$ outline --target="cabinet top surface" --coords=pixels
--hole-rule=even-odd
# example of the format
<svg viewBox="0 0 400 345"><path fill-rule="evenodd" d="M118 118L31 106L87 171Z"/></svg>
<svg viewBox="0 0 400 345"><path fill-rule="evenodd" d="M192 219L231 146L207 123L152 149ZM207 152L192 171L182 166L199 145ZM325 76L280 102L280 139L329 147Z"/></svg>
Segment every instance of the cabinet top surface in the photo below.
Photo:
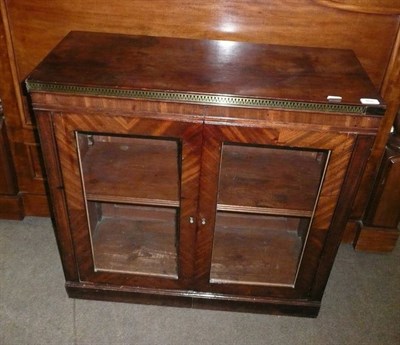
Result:
<svg viewBox="0 0 400 345"><path fill-rule="evenodd" d="M29 91L58 92L111 96L148 98L161 100L264 106L274 105L283 106L295 103L303 103L336 108L344 112L366 112L366 109L383 107L382 100L352 51L347 50L270 45L218 40L202 40L81 32L71 32L42 62L27 79L27 86ZM380 104L370 106L361 103L361 98L378 100ZM327 96L341 96L341 102L328 102Z"/></svg>

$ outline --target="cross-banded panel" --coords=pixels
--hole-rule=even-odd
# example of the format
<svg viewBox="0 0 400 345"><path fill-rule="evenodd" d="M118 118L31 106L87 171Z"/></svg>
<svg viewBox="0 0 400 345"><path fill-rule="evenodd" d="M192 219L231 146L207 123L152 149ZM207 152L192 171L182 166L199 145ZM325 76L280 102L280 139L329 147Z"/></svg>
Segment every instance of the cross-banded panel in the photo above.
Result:
<svg viewBox="0 0 400 345"><path fill-rule="evenodd" d="M160 281L165 287L180 286L180 280L192 276L193 256L190 250L194 242L194 225L184 221L196 212L200 154L196 153L201 146L201 124L181 123L176 121L145 119L117 116L70 114L54 114L57 142L73 237L77 248L81 279L100 282L119 281L148 286Z"/></svg>
<svg viewBox="0 0 400 345"><path fill-rule="evenodd" d="M321 250L325 235L318 234L312 229L328 230L353 148L355 136L326 131L317 132L291 128L264 128L206 125L205 130L202 160L200 196L200 214L208 221L199 229L197 243L196 277L213 291L235 293L245 290L254 294L261 294L267 290L274 294L284 290L288 293L304 293L292 288L299 286L306 288L311 283L312 275L296 277L305 256L318 254L305 251L307 241L319 242L312 250ZM298 285L296 278L302 282Z"/></svg>
<svg viewBox="0 0 400 345"><path fill-rule="evenodd" d="M283 129L280 134L278 142L286 146L300 146L304 145L304 147L325 149L330 151L330 157L321 190L317 209L314 216L313 223L313 227L321 229L327 229L330 223L338 196L345 176L347 166L351 156L355 140L355 135L333 133L315 132L306 132Z"/></svg>

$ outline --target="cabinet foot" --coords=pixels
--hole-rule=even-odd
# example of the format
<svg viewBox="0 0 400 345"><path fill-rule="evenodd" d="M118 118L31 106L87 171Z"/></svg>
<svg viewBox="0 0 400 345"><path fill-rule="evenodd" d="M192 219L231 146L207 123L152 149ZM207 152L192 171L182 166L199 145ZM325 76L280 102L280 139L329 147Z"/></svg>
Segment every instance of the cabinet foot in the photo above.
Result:
<svg viewBox="0 0 400 345"><path fill-rule="evenodd" d="M372 252L388 252L392 251L395 247L400 234L399 229L393 228L388 228L370 227L362 226L361 230L358 237L353 245L355 250L359 251Z"/></svg>
<svg viewBox="0 0 400 345"><path fill-rule="evenodd" d="M0 198L0 219L21 220L24 218L24 209L22 199L20 194L16 194L18 195L7 196L9 195L1 195Z"/></svg>

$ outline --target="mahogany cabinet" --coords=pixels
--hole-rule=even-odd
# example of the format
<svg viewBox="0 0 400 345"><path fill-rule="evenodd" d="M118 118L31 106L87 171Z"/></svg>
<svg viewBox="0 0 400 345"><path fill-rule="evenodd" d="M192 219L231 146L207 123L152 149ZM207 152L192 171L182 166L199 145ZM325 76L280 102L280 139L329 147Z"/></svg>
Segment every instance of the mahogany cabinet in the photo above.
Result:
<svg viewBox="0 0 400 345"><path fill-rule="evenodd" d="M189 307L202 307L311 316L317 315L325 286L360 182L360 172L365 168L385 107L352 51L253 44L228 41L182 39L79 32L71 32L30 75L26 83L36 116L50 189L58 242L66 278L66 288L71 297L174 304Z"/></svg>

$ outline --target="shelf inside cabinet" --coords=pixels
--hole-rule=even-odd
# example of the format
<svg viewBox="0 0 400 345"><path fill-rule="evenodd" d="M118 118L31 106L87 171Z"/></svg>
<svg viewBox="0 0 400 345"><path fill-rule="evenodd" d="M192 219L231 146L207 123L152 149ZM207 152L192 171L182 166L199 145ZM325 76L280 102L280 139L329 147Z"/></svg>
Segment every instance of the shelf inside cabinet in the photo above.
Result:
<svg viewBox="0 0 400 345"><path fill-rule="evenodd" d="M267 216L263 215L249 215L219 212L217 217L214 235L213 250L210 278L210 282L217 283L249 284L256 285L293 285L295 279L300 255L307 233L310 219L304 218Z"/></svg>
<svg viewBox="0 0 400 345"><path fill-rule="evenodd" d="M230 144L228 143L223 145L221 162L217 210L224 211L282 215L302 217L311 217L315 204L328 156L328 152L315 150L303 150L288 148L273 148L261 146Z"/></svg>
<svg viewBox="0 0 400 345"><path fill-rule="evenodd" d="M180 183L179 164L179 143L175 140L106 135L92 135L84 133L78 133L78 143L81 160L81 164L86 196L88 200L98 201L131 203L147 205L153 205L179 207L179 187Z"/></svg>
<svg viewBox="0 0 400 345"><path fill-rule="evenodd" d="M176 245L177 223L177 209L124 205L93 202L89 202L88 206L93 250L93 257L96 271L104 271L165 277L177 279L177 249Z"/></svg>

